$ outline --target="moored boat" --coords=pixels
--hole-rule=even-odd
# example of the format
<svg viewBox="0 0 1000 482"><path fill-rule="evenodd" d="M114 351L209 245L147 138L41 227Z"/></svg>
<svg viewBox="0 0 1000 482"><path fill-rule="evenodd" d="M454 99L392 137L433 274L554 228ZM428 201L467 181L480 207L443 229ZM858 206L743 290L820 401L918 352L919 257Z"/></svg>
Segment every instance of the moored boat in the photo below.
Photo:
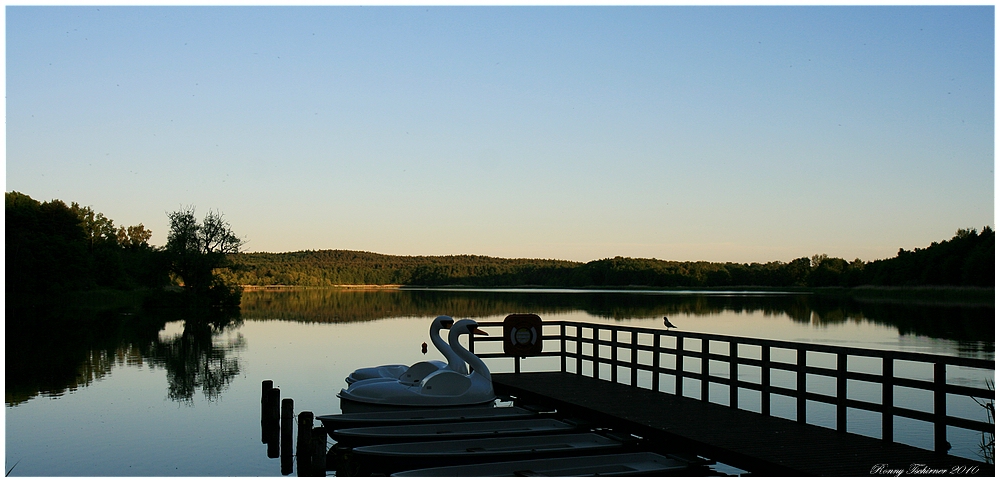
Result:
<svg viewBox="0 0 1000 482"><path fill-rule="evenodd" d="M378 426L339 429L329 432L330 436L339 443L354 446L422 441L539 435L569 433L582 430L581 424L548 418L528 418L524 419L490 420L480 421Z"/></svg>
<svg viewBox="0 0 1000 482"><path fill-rule="evenodd" d="M445 441L400 443L365 446L351 449L351 454L357 457L362 465L374 472L391 474L398 471L429 467L494 462L521 459L601 454L622 451L623 442L594 433L569 434L449 440Z"/></svg>
<svg viewBox="0 0 1000 482"><path fill-rule="evenodd" d="M691 466L687 462L649 452L625 453L544 459L535 459L427 468L397 472L390 475L401 477L482 477L493 476L500 477L533 476L660 476L685 471Z"/></svg>
<svg viewBox="0 0 1000 482"><path fill-rule="evenodd" d="M459 335L466 334L470 336L474 334L487 335L473 319L463 319L453 325L449 334L449 345L459 358L469 364L470 370L466 374L447 368L437 370L413 382L387 377L373 378L356 381L340 391L337 396L343 400L374 405L418 407L436 407L477 405L491 402L495 399L490 372L485 363L459 343Z"/></svg>
<svg viewBox="0 0 1000 482"><path fill-rule="evenodd" d="M387 425L421 424L469 421L494 420L507 420L537 417L539 413L520 407L462 407L454 408L418 409L376 412L350 413L331 415L324 415L316 417L329 432L335 430L344 428Z"/></svg>
<svg viewBox="0 0 1000 482"><path fill-rule="evenodd" d="M409 384L419 383L426 376L438 370L446 368L464 375L469 374L464 362L441 337L439 333L441 329L450 329L454 322L453 317L443 315L435 318L431 324L429 334L431 340L436 349L446 357L447 362L438 360L428 361L422 361L410 366L397 364L393 365L385 365L357 369L344 380L350 385L361 380L380 379L398 381Z"/></svg>

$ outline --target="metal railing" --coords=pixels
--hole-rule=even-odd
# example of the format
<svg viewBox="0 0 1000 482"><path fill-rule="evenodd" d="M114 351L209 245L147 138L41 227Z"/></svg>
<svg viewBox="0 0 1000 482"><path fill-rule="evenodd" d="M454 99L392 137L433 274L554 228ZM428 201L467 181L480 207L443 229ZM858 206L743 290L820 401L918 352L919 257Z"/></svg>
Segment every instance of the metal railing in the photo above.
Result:
<svg viewBox="0 0 1000 482"><path fill-rule="evenodd" d="M807 400L835 406L835 429L841 432L847 432L848 408L881 414L881 440L892 441L894 418L899 417L933 423L934 451L948 452L948 427L956 427L995 435L995 426L991 423L947 414L947 395L960 395L992 401L995 396L994 390L948 383L948 367L990 370L990 378L995 367L994 361L925 354L888 351L635 327L626 327L567 321L546 321L543 326L543 341L558 340L559 351L543 351L539 357L558 357L561 372L601 378L605 368L609 368L609 380L639 388L639 376L649 377L650 389L709 401L710 384L729 387L728 406L740 409L739 388L760 393L760 414L771 416L771 394L782 395L795 399L795 420L805 424ZM932 411L896 406L893 394L898 386L932 393ZM502 342L503 336L476 336L470 347L481 358L510 358L496 342ZM850 381L865 382L881 388L880 402L866 401L848 397L848 385ZM932 365L932 374L930 381L897 376L897 362L912 362ZM807 379L810 375L834 381L835 395L807 390ZM787 377L794 374L794 388L773 384L774 375ZM728 375L712 374L709 367L713 362L728 369ZM880 374L854 369L850 365L866 367L880 366ZM831 361L827 367L809 363L810 358L825 358ZM740 377L741 367L755 367L754 375ZM693 394L686 380L696 380L701 388ZM514 357L514 373L521 373L521 359ZM502 326L502 322L479 322L480 327ZM661 375L673 378L672 383L661 384Z"/></svg>

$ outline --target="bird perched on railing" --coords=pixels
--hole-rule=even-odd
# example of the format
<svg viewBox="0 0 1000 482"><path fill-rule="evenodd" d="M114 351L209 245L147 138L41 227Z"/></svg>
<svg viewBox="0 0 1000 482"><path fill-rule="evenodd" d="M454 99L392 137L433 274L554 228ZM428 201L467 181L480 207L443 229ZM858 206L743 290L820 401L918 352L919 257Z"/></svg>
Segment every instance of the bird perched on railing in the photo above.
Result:
<svg viewBox="0 0 1000 482"><path fill-rule="evenodd" d="M671 323L665 315L663 318L665 327L669 330L671 328L676 328L676 326Z"/></svg>

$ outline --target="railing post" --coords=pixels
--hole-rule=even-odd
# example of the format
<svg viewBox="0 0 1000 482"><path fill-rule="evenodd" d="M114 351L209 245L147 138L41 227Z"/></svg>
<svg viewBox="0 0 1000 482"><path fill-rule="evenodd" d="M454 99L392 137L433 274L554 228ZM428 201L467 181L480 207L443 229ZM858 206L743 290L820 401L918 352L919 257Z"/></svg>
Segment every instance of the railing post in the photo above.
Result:
<svg viewBox="0 0 1000 482"><path fill-rule="evenodd" d="M660 351L661 345L661 335L654 332L653 357L652 389L655 392L659 392L659 386L661 355Z"/></svg>
<svg viewBox="0 0 1000 482"><path fill-rule="evenodd" d="M947 441L946 408L946 363L938 361L934 363L934 416L934 451L941 453L947 453L950 448L950 444Z"/></svg>
<svg viewBox="0 0 1000 482"><path fill-rule="evenodd" d="M560 322L560 369L562 373L567 373L567 368L566 343L566 327L565 322Z"/></svg>
<svg viewBox="0 0 1000 482"><path fill-rule="evenodd" d="M631 387L638 387L638 365L637 361L638 343L638 335L634 330L630 330L631 350L630 360L631 364L630 372L631 376Z"/></svg>
<svg viewBox="0 0 1000 482"><path fill-rule="evenodd" d="M765 416L770 416L770 346L762 343L761 348L761 414Z"/></svg>
<svg viewBox="0 0 1000 482"><path fill-rule="evenodd" d="M882 421L882 440L888 442L893 442L893 407L894 403L893 398L893 373L894 359L889 356L883 356L882 361Z"/></svg>
<svg viewBox="0 0 1000 482"><path fill-rule="evenodd" d="M617 341L618 333L617 328L611 327L611 353L610 357L611 371L611 376L610 378L612 383L617 383L617 367L618 369L617 357L618 339Z"/></svg>
<svg viewBox="0 0 1000 482"><path fill-rule="evenodd" d="M796 420L800 423L806 423L806 350L802 348L797 348L797 382L796 386L797 396L797 401Z"/></svg>
<svg viewBox="0 0 1000 482"><path fill-rule="evenodd" d="M599 373L600 361L600 349L599 336L600 328L596 327L592 327L592 334L593 358L592 362L593 368L593 377L596 379L600 379Z"/></svg>
<svg viewBox="0 0 1000 482"><path fill-rule="evenodd" d="M677 352L675 355L675 395L679 396L683 396L683 378L684 356L683 357L684 349L684 338L681 334L676 337L676 345Z"/></svg>
<svg viewBox="0 0 1000 482"><path fill-rule="evenodd" d="M836 418L836 428L838 432L847 432L847 354L842 352L837 354L837 395Z"/></svg>
<svg viewBox="0 0 1000 482"><path fill-rule="evenodd" d="M734 341L730 341L730 404L730 408L738 408L738 370L739 366L738 359L738 343Z"/></svg>
<svg viewBox="0 0 1000 482"><path fill-rule="evenodd" d="M709 399L709 390L708 367L709 344L707 338L701 337L701 357L700 361L701 371L701 400L706 403Z"/></svg>
<svg viewBox="0 0 1000 482"><path fill-rule="evenodd" d="M583 368L582 370L583 362L582 356L583 351L582 348L583 342L582 329L584 328L578 325L577 324L575 334L576 332L576 374L583 375Z"/></svg>

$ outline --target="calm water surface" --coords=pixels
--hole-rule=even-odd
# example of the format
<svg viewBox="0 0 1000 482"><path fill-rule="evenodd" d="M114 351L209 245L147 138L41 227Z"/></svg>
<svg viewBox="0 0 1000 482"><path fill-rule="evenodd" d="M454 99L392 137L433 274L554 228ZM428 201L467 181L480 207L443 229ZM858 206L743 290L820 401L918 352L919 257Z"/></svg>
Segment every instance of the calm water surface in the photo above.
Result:
<svg viewBox="0 0 1000 482"><path fill-rule="evenodd" d="M357 367L443 358L432 349L426 356L420 352L432 317L442 314L495 322L514 312L537 312L545 320L565 320L660 328L665 314L680 330L994 360L994 309L856 303L789 294L495 290L452 290L346 291L312 290L300 292L245 292L240 319L197 324L165 315L117 313L96 315L100 327L68 341L38 334L13 341L8 327L5 428L6 468L14 476L280 476L280 460L268 458L260 436L260 381L273 379L283 398L294 398L295 412L310 411L318 415L341 412L336 394L345 385L344 378ZM978 433L949 433L953 454L976 459ZM929 448L921 439L930 426L901 423L897 428L897 440ZM850 431L879 436L878 415L849 422ZM817 404L808 408L809 422L829 426L833 410ZM988 373L949 373L949 377L976 387L994 376ZM925 409L929 400L896 392L897 405ZM949 399L949 413L982 410L970 401ZM848 387L852 397L864 399L866 387ZM505 360L489 360L493 371L506 369ZM783 409L779 402L771 407L776 413ZM906 376L921 378L930 374L914 373ZM12 355L21 362L13 369Z"/></svg>

